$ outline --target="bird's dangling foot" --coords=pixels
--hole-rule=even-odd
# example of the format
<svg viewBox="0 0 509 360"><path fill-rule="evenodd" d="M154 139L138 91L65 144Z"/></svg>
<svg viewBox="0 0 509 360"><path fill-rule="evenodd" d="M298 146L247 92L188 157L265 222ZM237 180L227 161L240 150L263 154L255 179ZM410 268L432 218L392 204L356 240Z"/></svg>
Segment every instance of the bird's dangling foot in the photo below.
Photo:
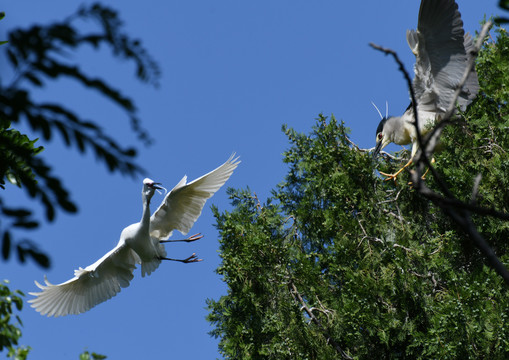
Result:
<svg viewBox="0 0 509 360"><path fill-rule="evenodd" d="M204 260L202 259L197 258L196 254L194 252L191 256L185 259L177 259L161 257L158 259L163 260L176 261L178 262L187 263L200 262Z"/></svg>
<svg viewBox="0 0 509 360"><path fill-rule="evenodd" d="M422 180L425 180L426 176L430 169L430 167L428 167L428 168L425 172L421 177ZM431 165L433 165L436 161L434 157L433 157L430 162Z"/></svg>
<svg viewBox="0 0 509 360"><path fill-rule="evenodd" d="M396 181L397 176L406 168L412 163L412 157L403 167L399 169L396 173L392 174L385 173L380 171L379 173L384 176L386 176L385 181L392 180Z"/></svg>
<svg viewBox="0 0 509 360"><path fill-rule="evenodd" d="M430 167L428 167L424 174L421 176L421 180L425 180L427 175L429 171L431 166L436 162L435 158L433 157L430 162ZM407 184L413 186L413 182L411 181ZM415 170L410 171L413 173Z"/></svg>
<svg viewBox="0 0 509 360"><path fill-rule="evenodd" d="M201 233L198 233L191 236L186 239L178 240L162 240L158 241L161 243L176 242L192 242L200 239L204 237Z"/></svg>

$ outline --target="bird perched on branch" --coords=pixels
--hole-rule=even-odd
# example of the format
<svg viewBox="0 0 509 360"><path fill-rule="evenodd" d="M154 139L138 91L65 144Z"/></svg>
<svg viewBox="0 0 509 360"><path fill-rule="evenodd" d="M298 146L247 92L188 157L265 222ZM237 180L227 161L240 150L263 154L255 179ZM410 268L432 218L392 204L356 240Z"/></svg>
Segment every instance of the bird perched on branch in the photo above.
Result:
<svg viewBox="0 0 509 360"><path fill-rule="evenodd" d="M166 257L166 252L163 243L178 241L194 241L203 237L196 234L184 240L168 240L174 229L186 235L201 214L206 201L227 181L240 162L233 154L225 163L207 174L189 183L186 176L165 196L164 200L151 217L149 204L156 190L164 188L149 178L143 179L142 198L143 211L141 221L126 227L121 233L119 242L114 248L97 261L88 267L75 270L73 278L61 284L53 285L45 278L46 285L35 284L43 291L31 294L37 297L28 301L30 305L43 315L59 317L70 314L80 314L116 295L123 287L127 287L132 279L136 264L141 264L142 276L149 275L158 267L162 260L169 260L187 263L202 261L194 254L185 259L174 259Z"/></svg>
<svg viewBox="0 0 509 360"><path fill-rule="evenodd" d="M417 30L407 30L407 41L416 58L414 69L415 75L412 85L415 94L418 116L418 124L420 135L425 135L441 117L454 99L454 94L461 81L469 59L476 55L471 52L473 46L472 37L464 32L463 25L458 7L454 0L422 0L419 12ZM373 154L375 158L383 148L392 142L401 145L412 143L412 149L410 159L401 169L394 174L380 173L394 180L400 172L411 164L412 160L418 149L418 143L412 102L401 117L382 117L376 132L376 146ZM478 78L473 67L456 101L462 111L470 104L477 94L479 89Z"/></svg>

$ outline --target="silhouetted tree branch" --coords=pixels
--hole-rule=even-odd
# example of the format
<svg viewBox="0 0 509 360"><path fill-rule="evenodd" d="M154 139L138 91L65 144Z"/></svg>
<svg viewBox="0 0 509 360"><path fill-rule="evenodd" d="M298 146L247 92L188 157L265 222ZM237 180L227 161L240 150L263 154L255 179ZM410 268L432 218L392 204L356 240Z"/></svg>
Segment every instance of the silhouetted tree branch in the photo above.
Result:
<svg viewBox="0 0 509 360"><path fill-rule="evenodd" d="M87 89L95 91L124 111L133 131L141 142L148 146L151 142L149 135L140 125L136 107L132 99L104 80L83 71L77 62L70 61L69 55L81 47L89 45L96 49L103 45L110 48L114 57L134 62L136 66L136 77L142 82L157 86L160 73L158 65L141 45L139 40L133 39L123 32L122 23L115 11L98 3L83 6L74 14L59 22L45 26L35 25L28 29L16 29L10 32L8 43L2 47L15 75L9 84L0 83L0 187L5 189L6 180L26 190L29 196L42 204L45 210L45 220L52 222L58 209L71 213L77 212L77 207L63 184L52 172L51 166L39 155L43 148L24 134L11 127L24 122L35 135L49 141L58 135L67 147L77 149L81 154L91 150L100 162L104 163L109 171L133 176L144 171L134 161L137 149L122 145L99 126L101 119L86 119L65 104L54 102L38 102L31 97L31 89L47 86L54 79L65 78L82 85ZM30 240L16 241L10 232L16 228L36 229L40 222L34 218L31 210L6 205L0 197L0 211L3 216L0 226L0 236L2 240L2 258L7 261L13 249L17 249L18 258L22 263L28 255L43 267L49 266L49 258ZM75 23L78 19L95 21L97 28L84 33L79 30Z"/></svg>

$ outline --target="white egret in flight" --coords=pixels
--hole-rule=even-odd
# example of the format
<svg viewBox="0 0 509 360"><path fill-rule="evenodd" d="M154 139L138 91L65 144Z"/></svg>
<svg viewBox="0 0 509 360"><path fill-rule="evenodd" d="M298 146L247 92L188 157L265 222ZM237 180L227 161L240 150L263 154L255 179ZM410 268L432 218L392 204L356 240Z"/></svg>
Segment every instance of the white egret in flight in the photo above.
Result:
<svg viewBox="0 0 509 360"><path fill-rule="evenodd" d="M46 285L35 284L43 291L29 294L37 297L28 301L32 307L43 315L55 317L82 313L116 295L123 287L127 287L132 279L136 264L141 264L142 276L149 275L158 267L162 260L170 260L188 263L202 261L194 254L184 260L167 258L165 249L162 243L180 240L168 240L174 229L186 235L200 215L205 203L229 178L240 162L233 154L225 163L207 174L189 183L186 176L165 196L164 200L151 217L150 212L150 201L156 190L162 188L159 183L147 178L143 180L142 196L143 208L141 221L126 227L121 233L119 242L114 248L97 261L88 267L75 270L73 278L61 284L53 285L45 278ZM196 234L182 241L194 241L203 237Z"/></svg>

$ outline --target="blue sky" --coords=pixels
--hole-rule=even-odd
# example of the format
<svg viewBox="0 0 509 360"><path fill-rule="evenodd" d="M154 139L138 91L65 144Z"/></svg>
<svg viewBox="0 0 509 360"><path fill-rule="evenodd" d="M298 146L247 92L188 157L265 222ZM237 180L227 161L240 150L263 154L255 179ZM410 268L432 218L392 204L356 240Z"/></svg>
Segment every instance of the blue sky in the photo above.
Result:
<svg viewBox="0 0 509 360"><path fill-rule="evenodd" d="M413 65L413 56L406 45L405 31L416 27L419 4L418 0L316 1L233 1L184 1L116 2L110 0L101 2L118 10L129 35L142 40L144 46L159 63L163 73L159 90L135 81L133 64L111 59L107 51L82 50L71 56L89 73L105 79L135 100L143 125L155 140L154 146L144 147L136 142L123 113L98 95L66 81L60 81L34 93L37 99L64 103L100 124L122 144L139 146L138 162L148 171L148 176L171 188L185 175L194 179L222 164L234 150L243 161L225 185L237 188L250 187L263 201L287 173L281 155L289 145L280 127L284 123L300 131L308 132L318 114L333 114L352 129L351 137L362 148L372 148L379 117L369 102L373 101L384 109L386 100L393 115L401 114L409 103L405 82L393 60L370 48L367 43L372 42L397 50L410 71ZM207 334L212 328L205 319L207 298L218 299L227 289L214 270L219 266L218 235L210 209L211 203L223 210L231 209L224 186L207 204L191 233L202 232L206 238L190 244L167 244L169 257L186 257L195 251L205 261L197 264L164 263L150 277L142 278L138 269L130 286L112 299L81 315L54 319L41 316L26 304L21 314L24 325L21 343L32 346L30 359L72 359L85 349L107 355L109 359L173 358L178 359L212 359L218 357L217 341ZM82 156L66 149L58 140L46 145L42 156L54 165L54 173L62 178L79 207L78 215L58 214L56 221L27 234L51 255L53 267L46 271L31 263L22 265L13 259L0 263L0 277L11 280L11 287L27 292L36 290L33 280L42 281L45 273L53 284L72 278L74 269L92 264L117 243L121 230L141 217L141 180L111 174L90 155ZM10 29L61 20L78 8L78 2L66 1L4 0L0 9L8 15L0 24L0 40ZM467 32L476 32L483 15L499 14L496 0L477 1L457 0ZM3 194L7 205L32 206L22 191L10 186ZM1 80L7 82L13 77L0 57ZM163 198L156 195L152 201L154 209Z"/></svg>

